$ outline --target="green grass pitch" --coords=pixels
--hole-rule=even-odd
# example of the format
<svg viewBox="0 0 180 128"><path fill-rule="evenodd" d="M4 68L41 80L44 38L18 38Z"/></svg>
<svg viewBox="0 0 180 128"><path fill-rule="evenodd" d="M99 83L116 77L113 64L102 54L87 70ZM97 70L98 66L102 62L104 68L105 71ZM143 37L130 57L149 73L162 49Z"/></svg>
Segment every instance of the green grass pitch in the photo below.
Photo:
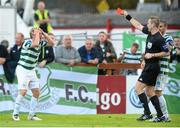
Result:
<svg viewBox="0 0 180 128"><path fill-rule="evenodd" d="M16 122L11 119L11 113L9 112L5 112L7 113L0 113L0 127L180 127L180 114L172 114L170 115L172 120L172 122L167 123L163 122L159 123L155 123L148 121L144 121L142 122L136 121L136 118L140 115L122 114L112 114L88 115L64 115L44 114L40 114L39 112L38 116L44 120L40 121L28 121L27 118L27 113L24 113L20 115L21 121Z"/></svg>

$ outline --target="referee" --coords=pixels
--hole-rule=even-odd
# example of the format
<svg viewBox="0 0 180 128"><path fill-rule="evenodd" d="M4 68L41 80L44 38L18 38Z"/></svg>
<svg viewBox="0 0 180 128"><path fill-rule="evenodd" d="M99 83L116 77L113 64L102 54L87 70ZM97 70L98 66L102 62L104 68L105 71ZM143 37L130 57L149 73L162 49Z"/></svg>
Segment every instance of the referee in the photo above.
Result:
<svg viewBox="0 0 180 128"><path fill-rule="evenodd" d="M154 118L153 117L151 114L150 110L148 105L147 96L151 99L150 100L155 108L158 116L153 119L153 122L161 122L165 120L165 116L163 114L161 110L160 105L158 98L155 94L154 89L156 82L157 77L160 71L159 61L160 57L167 56L168 54L168 49L165 42L158 29L160 21L158 17L154 16L153 16L148 19L147 26L143 26L143 25L133 18L124 10L122 14L123 14L130 23L136 28L142 31L143 33L148 35L146 40L145 57L144 55L145 63L145 64L142 72L136 83L135 89L138 96L140 100L143 104L144 109L144 113L141 117L137 118L137 120L142 121L150 119ZM144 89L146 91L146 95L144 91Z"/></svg>

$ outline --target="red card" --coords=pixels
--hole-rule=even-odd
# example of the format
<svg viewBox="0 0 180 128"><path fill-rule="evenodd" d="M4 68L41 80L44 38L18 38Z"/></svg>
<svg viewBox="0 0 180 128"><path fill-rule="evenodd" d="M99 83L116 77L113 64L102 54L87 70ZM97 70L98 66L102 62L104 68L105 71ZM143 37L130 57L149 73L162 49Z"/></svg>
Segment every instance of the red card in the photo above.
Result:
<svg viewBox="0 0 180 128"><path fill-rule="evenodd" d="M116 13L120 15L122 15L124 12L124 10L120 8L117 8Z"/></svg>

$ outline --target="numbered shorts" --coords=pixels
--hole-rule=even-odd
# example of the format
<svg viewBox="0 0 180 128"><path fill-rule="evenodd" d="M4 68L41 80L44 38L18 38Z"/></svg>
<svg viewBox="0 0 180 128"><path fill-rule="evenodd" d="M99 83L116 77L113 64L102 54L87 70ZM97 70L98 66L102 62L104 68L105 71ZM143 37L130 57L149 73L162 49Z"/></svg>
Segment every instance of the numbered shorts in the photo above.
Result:
<svg viewBox="0 0 180 128"><path fill-rule="evenodd" d="M164 90L164 89L168 82L168 76L166 75L161 74L159 75L158 75L155 87L155 90L159 90L160 91Z"/></svg>
<svg viewBox="0 0 180 128"><path fill-rule="evenodd" d="M18 65L16 69L16 73L18 82L18 90L22 89L29 90L27 89L39 88L39 80L36 75L35 69L31 70L28 70L23 67L19 65Z"/></svg>

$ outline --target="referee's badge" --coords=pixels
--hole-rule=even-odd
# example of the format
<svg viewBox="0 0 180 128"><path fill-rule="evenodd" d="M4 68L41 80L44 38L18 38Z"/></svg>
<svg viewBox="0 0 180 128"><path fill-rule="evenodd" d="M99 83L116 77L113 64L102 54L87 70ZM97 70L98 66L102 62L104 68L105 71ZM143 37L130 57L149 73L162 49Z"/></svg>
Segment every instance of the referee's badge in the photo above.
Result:
<svg viewBox="0 0 180 128"><path fill-rule="evenodd" d="M147 47L149 49L151 49L152 45L152 43L150 42L148 42Z"/></svg>

